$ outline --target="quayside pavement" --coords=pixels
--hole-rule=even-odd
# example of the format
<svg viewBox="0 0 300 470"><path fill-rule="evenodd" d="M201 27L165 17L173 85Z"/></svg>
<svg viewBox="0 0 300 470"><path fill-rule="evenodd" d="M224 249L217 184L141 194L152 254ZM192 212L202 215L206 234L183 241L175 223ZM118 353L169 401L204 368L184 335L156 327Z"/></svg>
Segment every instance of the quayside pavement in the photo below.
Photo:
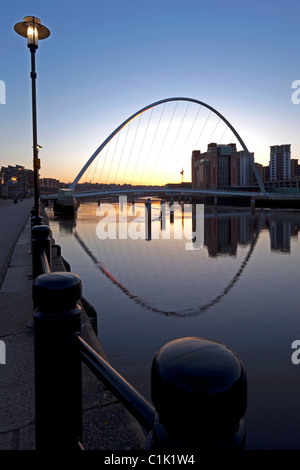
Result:
<svg viewBox="0 0 300 470"><path fill-rule="evenodd" d="M0 201L0 340L5 346L5 363L0 363L0 450L35 450L34 359L34 339L33 328L31 238L30 232L32 200L24 200L14 204L12 200ZM143 449L145 437L138 424L117 400L83 364L82 368L83 378L83 444L86 450L138 450ZM82 328L82 335L100 354L105 355L86 316L83 313ZM53 250L53 271L65 270L61 258L56 256L56 250Z"/></svg>

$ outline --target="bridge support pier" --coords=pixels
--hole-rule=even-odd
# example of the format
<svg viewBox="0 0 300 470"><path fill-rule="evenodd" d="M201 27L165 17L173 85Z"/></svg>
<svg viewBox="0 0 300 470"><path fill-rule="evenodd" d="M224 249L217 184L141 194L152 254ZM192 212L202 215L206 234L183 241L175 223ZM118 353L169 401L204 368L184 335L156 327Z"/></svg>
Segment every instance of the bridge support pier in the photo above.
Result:
<svg viewBox="0 0 300 470"><path fill-rule="evenodd" d="M170 223L173 224L174 222L174 200L172 197L170 200Z"/></svg>
<svg viewBox="0 0 300 470"><path fill-rule="evenodd" d="M161 220L161 230L165 230L166 226L166 218L165 205L165 201L163 198L161 201L161 210L160 214Z"/></svg>
<svg viewBox="0 0 300 470"><path fill-rule="evenodd" d="M149 197L145 203L145 236L146 240L151 240L151 201Z"/></svg>
<svg viewBox="0 0 300 470"><path fill-rule="evenodd" d="M251 212L252 214L255 213L255 197L251 197Z"/></svg>
<svg viewBox="0 0 300 470"><path fill-rule="evenodd" d="M217 196L214 196L214 211L216 214L218 205L218 200Z"/></svg>

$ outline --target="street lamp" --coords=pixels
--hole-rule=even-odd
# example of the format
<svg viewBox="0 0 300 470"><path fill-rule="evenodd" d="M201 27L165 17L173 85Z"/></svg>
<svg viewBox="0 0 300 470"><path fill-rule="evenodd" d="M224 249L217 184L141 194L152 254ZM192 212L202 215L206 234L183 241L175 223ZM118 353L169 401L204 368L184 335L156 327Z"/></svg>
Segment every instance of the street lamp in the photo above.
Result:
<svg viewBox="0 0 300 470"><path fill-rule="evenodd" d="M38 156L39 147L37 143L37 124L36 101L36 80L37 76L35 68L35 53L38 46L38 41L49 37L50 33L49 29L42 25L40 20L33 16L25 16L23 22L19 22L14 26L14 30L20 35L27 38L27 45L31 53L31 75L30 73L32 84L32 111L33 133L33 159L34 181L35 214L36 217L40 215L39 206L40 193L39 188L39 178L40 160Z"/></svg>

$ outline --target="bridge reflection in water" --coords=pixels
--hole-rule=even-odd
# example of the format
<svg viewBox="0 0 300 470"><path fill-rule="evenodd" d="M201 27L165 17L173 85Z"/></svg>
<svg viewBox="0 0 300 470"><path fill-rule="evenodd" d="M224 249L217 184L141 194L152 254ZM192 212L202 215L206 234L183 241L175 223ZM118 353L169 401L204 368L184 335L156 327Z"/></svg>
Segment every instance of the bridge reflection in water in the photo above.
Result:
<svg viewBox="0 0 300 470"><path fill-rule="evenodd" d="M185 336L203 336L228 344L241 358L247 370L249 387L249 402L246 415L247 447L266 449L299 448L300 423L296 416L300 413L298 394L300 387L299 371L291 360L291 345L300 331L298 283L300 254L298 236L300 224L300 212L264 211L238 211L234 208L215 213L206 208L204 222L204 243L202 249L186 250L186 238L175 238L184 228L187 234L195 230L192 205L175 206L174 223L170 223L169 206L166 206L166 218L162 226L160 201L153 202L151 210L152 234L160 235L151 239L98 239L96 231L100 218L96 215L97 203L82 204L75 221L61 221L53 216L49 209L50 222L56 242L62 245L64 255L71 264L72 270L82 277L85 297L94 305L98 313L99 337L113 365L146 396L150 399L149 380L151 363L154 353L169 340ZM144 202L128 206L128 220L119 218L119 224L128 224L141 213L140 223L143 219ZM116 215L121 215L121 207L115 203ZM170 239L163 239L164 230L170 232Z"/></svg>

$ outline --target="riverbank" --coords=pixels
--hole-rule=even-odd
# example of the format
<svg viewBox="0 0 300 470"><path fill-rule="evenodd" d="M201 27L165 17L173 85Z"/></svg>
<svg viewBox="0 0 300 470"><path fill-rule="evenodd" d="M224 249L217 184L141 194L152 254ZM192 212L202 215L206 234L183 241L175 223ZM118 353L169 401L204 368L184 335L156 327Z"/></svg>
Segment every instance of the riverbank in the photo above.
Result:
<svg viewBox="0 0 300 470"><path fill-rule="evenodd" d="M18 227L20 232L15 244L13 239L12 248L1 244L2 254L7 263L0 291L0 310L1 314L0 331L0 340L4 342L6 351L5 364L0 364L0 450L35 450L34 361L34 341L32 323L33 308L32 303L32 275L30 217L31 201L23 201L18 208L23 204L21 212L24 219L20 218ZM86 450L136 450L143 449L145 437L138 424L118 401L88 369L83 363L82 369L83 375L83 444ZM82 336L100 354L105 355L84 310L83 309L82 322ZM54 248L53 253L53 271L67 270L62 259ZM8 223L6 229L8 239L10 231L15 233L16 225ZM12 213L12 208L8 205L8 214ZM7 205L0 205L0 217L2 208ZM9 215L10 220L15 219Z"/></svg>

